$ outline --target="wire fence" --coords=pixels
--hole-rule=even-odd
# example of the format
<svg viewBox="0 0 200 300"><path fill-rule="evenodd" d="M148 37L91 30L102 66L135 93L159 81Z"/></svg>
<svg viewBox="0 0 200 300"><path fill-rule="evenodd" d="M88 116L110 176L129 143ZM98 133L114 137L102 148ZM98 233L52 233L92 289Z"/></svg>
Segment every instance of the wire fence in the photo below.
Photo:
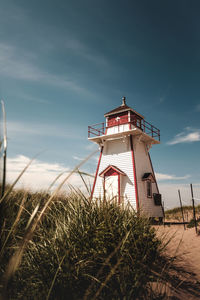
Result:
<svg viewBox="0 0 200 300"><path fill-rule="evenodd" d="M167 214L167 219L170 220L176 219L174 220L177 221L177 224L182 224L184 225L184 229L186 229L186 224L191 227L194 227L197 234L199 234L200 232L200 228L197 227L200 225L200 184L194 183L196 184L189 184L183 188L177 190L177 199L176 206L175 208L171 208L167 207L164 202L165 217Z"/></svg>

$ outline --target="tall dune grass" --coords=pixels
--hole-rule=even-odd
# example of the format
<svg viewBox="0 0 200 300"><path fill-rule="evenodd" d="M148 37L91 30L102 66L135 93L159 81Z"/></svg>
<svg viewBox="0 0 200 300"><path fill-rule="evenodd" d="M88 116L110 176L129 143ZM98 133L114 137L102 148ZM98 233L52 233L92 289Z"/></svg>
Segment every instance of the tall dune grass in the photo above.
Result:
<svg viewBox="0 0 200 300"><path fill-rule="evenodd" d="M122 207L108 199L92 201L89 196L85 196L81 191L71 187L71 193L65 194L60 193L61 188L68 179L74 172L78 172L82 178L83 173L79 172L79 167L95 153L92 153L69 173L57 188L52 192L33 192L22 190L15 190L14 186L30 164L30 162L11 186L7 186L4 196L0 200L0 247L0 294L1 300L12 299L54 299L59 300L66 299L164 299L166 286L169 281L168 270L171 266L170 261L163 253L165 246L156 236L154 228L150 225L148 220L136 214L132 207ZM87 192L91 194L88 187ZM83 180L84 186L87 183Z"/></svg>
<svg viewBox="0 0 200 300"><path fill-rule="evenodd" d="M3 297L9 299L137 299L149 299L153 292L151 288L153 282L157 281L160 267L162 244L156 237L155 232L146 219L137 216L130 207L123 208L111 202L92 202L79 191L73 192L67 195L58 195L54 197L48 210L44 212L33 232L29 231L51 196L46 193L32 193L21 190L15 191L13 190L2 205L4 214L1 220L1 237L2 249L0 258L1 266L1 278L3 278L1 289Z"/></svg>

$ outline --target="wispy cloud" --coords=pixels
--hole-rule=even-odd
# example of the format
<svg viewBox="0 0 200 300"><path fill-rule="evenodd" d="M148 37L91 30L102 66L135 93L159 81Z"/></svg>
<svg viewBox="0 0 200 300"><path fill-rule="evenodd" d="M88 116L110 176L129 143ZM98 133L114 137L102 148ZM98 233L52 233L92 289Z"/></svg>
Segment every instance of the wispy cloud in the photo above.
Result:
<svg viewBox="0 0 200 300"><path fill-rule="evenodd" d="M92 165L93 163L96 167L96 163L97 163L99 159L99 155L97 154L98 155L93 155L95 156L91 157L90 162L92 162ZM86 158L83 157L80 157L75 155L74 154L73 159L78 161L82 161Z"/></svg>
<svg viewBox="0 0 200 300"><path fill-rule="evenodd" d="M35 82L42 84L52 85L54 86L61 87L66 89L70 89L78 93L83 93L86 95L91 95L90 91L84 88L77 82L73 79L55 74L50 73L38 66L34 59L31 60L31 54L24 52L22 56L21 50L14 46L4 43L0 43L0 76L7 77L19 80L23 80Z"/></svg>
<svg viewBox="0 0 200 300"><path fill-rule="evenodd" d="M57 163L51 163L38 160L34 160L30 166L23 175L17 185L18 187L29 188L35 190L46 190L59 174L64 173L56 183L56 185L60 183L63 178L68 174L70 170L69 168ZM29 157L23 155L19 155L12 158L8 158L7 165L7 179L9 183L12 183L17 177L26 165L29 163L30 159ZM69 181L69 183L80 188L83 188L83 182L78 174L73 174Z"/></svg>
<svg viewBox="0 0 200 300"><path fill-rule="evenodd" d="M173 175L160 173L156 173L155 175L158 181L171 180L182 180L187 179L191 177L190 175L180 176Z"/></svg>
<svg viewBox="0 0 200 300"><path fill-rule="evenodd" d="M159 190L162 195L162 200L164 201L164 205L165 209L169 209L175 207L179 207L180 205L178 193L178 190L180 190L182 199L183 205L191 205L191 193L190 186L189 184L171 183L172 184L168 183L161 182L159 185ZM195 196L198 192L199 195L200 190L199 186L195 188L194 192Z"/></svg>
<svg viewBox="0 0 200 300"><path fill-rule="evenodd" d="M97 65L100 67L105 70L105 68L107 69L111 67L108 61L103 55L98 53L93 50L92 50L84 43L77 39L73 38L73 39L68 37L67 41L65 43L65 48L74 54L88 61Z"/></svg>
<svg viewBox="0 0 200 300"><path fill-rule="evenodd" d="M21 98L27 101L32 102L43 104L50 104L50 101L46 99L34 96L28 95L30 94L22 93L20 94L20 98Z"/></svg>
<svg viewBox="0 0 200 300"><path fill-rule="evenodd" d="M45 172L51 172L55 174L55 172L61 172L69 170L69 169L57 163L52 164L52 163L43 162L39 160L34 160L30 167L29 168L29 172L32 173L37 173L42 171ZM23 155L19 155L13 158L8 158L8 171L16 172L18 173L19 172L29 163L30 159L29 157Z"/></svg>
<svg viewBox="0 0 200 300"><path fill-rule="evenodd" d="M169 145L173 145L181 143L189 143L196 142L200 141L200 129L195 129L188 127L184 129L184 131L176 135L172 140L167 143Z"/></svg>
<svg viewBox="0 0 200 300"><path fill-rule="evenodd" d="M54 187L60 183L63 179L70 171L69 167L62 165L58 163L51 163L35 159L25 173L23 175L17 185L17 187L28 188L34 190L46 190L59 174L64 173L59 179ZM167 208L174 207L179 205L178 200L178 196L177 192L180 188L182 197L183 203L188 205L191 198L190 190L190 186L182 183L180 184L170 184L161 182L159 186L162 197L165 202L165 207ZM19 155L12 158L8 158L7 165L7 181L10 183L14 182L14 181L26 165L29 163L30 159L29 157L23 155ZM180 177L174 175L164 174L157 173L156 176L158 180L162 181L170 179L171 180L185 179L190 176L188 175ZM73 174L68 183L69 183L84 190L83 182L78 174ZM200 184L194 184L194 188L195 196L200 190ZM94 180L87 177L88 182L92 182Z"/></svg>
<svg viewBox="0 0 200 300"><path fill-rule="evenodd" d="M85 138L81 136L80 129L72 128L70 127L66 128L66 123L65 126L61 126L63 125L57 126L43 123L39 123L17 122L9 121L7 122L8 132L8 136L9 138L21 134L25 135L50 136L64 138L80 139L84 139Z"/></svg>
<svg viewBox="0 0 200 300"><path fill-rule="evenodd" d="M25 23L27 24L28 22L28 25L30 21L28 15L28 11L24 8L26 7L21 8L23 7L18 6L16 2L7 2L5 6L1 5L0 16L1 20L4 24L8 24L12 21L14 23L20 23L23 27Z"/></svg>
<svg viewBox="0 0 200 300"><path fill-rule="evenodd" d="M197 104L195 108L196 111L199 112L200 112L200 104Z"/></svg>
<svg viewBox="0 0 200 300"><path fill-rule="evenodd" d="M18 183L18 187L27 187L36 190L43 189L47 189L48 187L51 183L55 179L57 175L65 171L69 171L69 169L64 167L59 164L55 163L54 164L40 161L39 160L35 160L23 175L19 182ZM7 163L7 179L9 183L12 183L17 177L26 165L29 163L30 159L29 157L21 155L19 155L13 158L8 158Z"/></svg>
<svg viewBox="0 0 200 300"><path fill-rule="evenodd" d="M90 151L94 151L94 150L99 148L100 150L100 147L95 143L92 142L88 143L88 144L85 148L85 149Z"/></svg>
<svg viewBox="0 0 200 300"><path fill-rule="evenodd" d="M77 156L73 156L73 159L79 161L83 161L85 159Z"/></svg>
<svg viewBox="0 0 200 300"><path fill-rule="evenodd" d="M159 97L159 103L162 103L166 101L166 99L168 96L171 89L171 85L170 83L164 91L163 90Z"/></svg>

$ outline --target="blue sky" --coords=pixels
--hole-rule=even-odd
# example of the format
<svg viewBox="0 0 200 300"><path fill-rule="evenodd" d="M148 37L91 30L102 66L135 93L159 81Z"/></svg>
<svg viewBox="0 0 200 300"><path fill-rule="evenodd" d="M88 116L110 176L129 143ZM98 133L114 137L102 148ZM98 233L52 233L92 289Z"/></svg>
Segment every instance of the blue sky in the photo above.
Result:
<svg viewBox="0 0 200 300"><path fill-rule="evenodd" d="M35 175L27 173L28 182L34 182L45 188L49 181L61 171L71 169L94 149L87 140L87 126L104 120L104 113L120 105L122 96L126 96L127 104L145 116L146 120L153 124L161 130L161 145L155 145L151 150L152 161L159 180L159 185L167 207L177 204L177 188L183 190L184 202L189 202L189 182L194 183L196 196L200 198L200 161L199 157L200 135L200 83L200 34L199 1L170 0L166 1L152 0L131 1L81 0L56 1L10 1L0 0L0 97L5 101L8 125L8 152L9 180L13 180L27 159L42 151L35 163ZM91 173L95 172L96 160L95 156L82 168ZM36 169L40 170L36 176Z"/></svg>

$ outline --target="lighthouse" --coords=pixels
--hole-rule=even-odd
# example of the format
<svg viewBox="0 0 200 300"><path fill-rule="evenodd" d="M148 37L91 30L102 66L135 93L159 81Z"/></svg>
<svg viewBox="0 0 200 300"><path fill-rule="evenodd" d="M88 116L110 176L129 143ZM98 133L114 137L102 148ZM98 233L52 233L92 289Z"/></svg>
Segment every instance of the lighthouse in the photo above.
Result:
<svg viewBox="0 0 200 300"><path fill-rule="evenodd" d="M126 104L126 98L122 97L122 105L104 114L106 122L88 126L88 139L100 146L100 153L94 181L91 195L92 199L114 200L120 205L125 205L129 203L135 210L140 212L151 218L163 218L163 212L161 199L150 156L149 151L152 145L160 143L160 130L145 120L144 117Z"/></svg>

